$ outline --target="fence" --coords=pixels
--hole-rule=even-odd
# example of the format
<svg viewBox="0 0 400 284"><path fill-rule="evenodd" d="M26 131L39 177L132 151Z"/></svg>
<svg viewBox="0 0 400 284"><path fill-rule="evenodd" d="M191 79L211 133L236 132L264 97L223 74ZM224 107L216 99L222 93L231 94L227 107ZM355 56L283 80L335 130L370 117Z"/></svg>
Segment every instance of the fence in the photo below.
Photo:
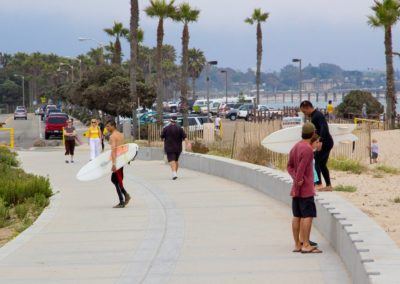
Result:
<svg viewBox="0 0 400 284"><path fill-rule="evenodd" d="M231 158L270 166L280 168L285 168L288 160L288 155L276 153L262 147L260 142L268 135L282 128L282 120L278 119L270 119L258 122L255 119L253 122L241 121L232 122L228 121L223 121L221 132L215 132L212 122L205 124L203 129L186 128L186 132L190 141L199 141L206 146L217 152L223 153ZM357 127L354 133L358 138L358 141L351 143L341 143L335 146L330 155L334 158L347 158L360 161L367 161L370 156L370 152L368 148L371 144L371 133L382 129L382 124L361 123ZM149 146L162 146L160 135L163 127L153 124L148 126L148 142ZM351 120L336 119L330 123L355 123Z"/></svg>

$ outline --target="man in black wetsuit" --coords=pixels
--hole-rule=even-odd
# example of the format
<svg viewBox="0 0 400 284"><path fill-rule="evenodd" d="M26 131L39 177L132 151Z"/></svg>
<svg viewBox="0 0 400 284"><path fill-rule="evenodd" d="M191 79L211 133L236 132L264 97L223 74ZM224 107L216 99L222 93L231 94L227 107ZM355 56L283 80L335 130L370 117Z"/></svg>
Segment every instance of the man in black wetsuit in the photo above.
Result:
<svg viewBox="0 0 400 284"><path fill-rule="evenodd" d="M329 131L329 127L325 117L320 111L316 110L310 101L303 101L300 106L300 110L307 116L311 116L311 121L314 125L316 129L316 133L319 135L321 144L315 153L315 165L317 173L319 180L317 184L317 190L322 191L332 191L332 189L329 170L327 166L328 161L330 153L334 145L334 141ZM326 187L322 186L321 173L326 183Z"/></svg>

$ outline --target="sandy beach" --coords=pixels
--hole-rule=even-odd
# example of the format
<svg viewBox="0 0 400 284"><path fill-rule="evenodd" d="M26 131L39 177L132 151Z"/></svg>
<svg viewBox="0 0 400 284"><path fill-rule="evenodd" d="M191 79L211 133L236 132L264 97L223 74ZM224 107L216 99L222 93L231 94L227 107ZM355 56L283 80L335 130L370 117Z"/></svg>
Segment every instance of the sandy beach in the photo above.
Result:
<svg viewBox="0 0 400 284"><path fill-rule="evenodd" d="M391 237L400 247L400 203L395 203L394 200L396 197L400 197L400 175L396 174L387 174L376 170L374 165L369 165L367 172L360 175L343 172L332 171L332 182L334 186L341 185L348 185L357 187L357 191L353 193L341 192L336 193L350 201L378 223ZM393 130L395 131L375 132L372 137L377 139L380 147L380 156L378 165L385 165L400 169L400 130Z"/></svg>

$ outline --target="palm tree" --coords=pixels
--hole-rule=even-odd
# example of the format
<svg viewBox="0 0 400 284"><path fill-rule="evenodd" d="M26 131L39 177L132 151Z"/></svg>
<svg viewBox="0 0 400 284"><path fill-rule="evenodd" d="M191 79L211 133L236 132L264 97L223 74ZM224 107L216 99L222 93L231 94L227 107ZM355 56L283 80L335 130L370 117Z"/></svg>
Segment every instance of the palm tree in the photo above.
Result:
<svg viewBox="0 0 400 284"><path fill-rule="evenodd" d="M114 52L112 62L114 64L121 65L122 59L122 50L121 45L120 38L126 38L129 34L129 30L125 28L124 27L122 23L118 22L114 22L114 26L111 28L107 28L103 30L110 36L115 38L114 48Z"/></svg>
<svg viewBox="0 0 400 284"><path fill-rule="evenodd" d="M188 75L189 53L188 55L190 37L189 30L189 23L198 21L200 10L192 9L188 3L182 3L178 8L174 20L175 20L183 23L182 42L182 55L181 78L181 82L180 86L181 94L181 104L183 108L183 123L185 127L188 126L188 90L187 83L188 79Z"/></svg>
<svg viewBox="0 0 400 284"><path fill-rule="evenodd" d="M261 73L262 51L263 53L262 42L262 34L261 23L266 22L269 16L269 13L265 13L260 9L255 9L251 17L245 19L245 22L251 25L256 24L257 24L257 68L256 75L257 95L256 102L257 106L259 105L260 101L260 89Z"/></svg>
<svg viewBox="0 0 400 284"><path fill-rule="evenodd" d="M145 10L146 14L152 18L158 18L157 39L156 67L157 75L157 105L158 123L161 125L163 122L163 84L162 61L162 50L164 34L164 20L173 17L175 13L174 0L169 0L169 3L165 0L150 0L150 5Z"/></svg>
<svg viewBox="0 0 400 284"><path fill-rule="evenodd" d="M206 63L206 59L203 52L199 49L191 48L193 49L189 49L188 54L189 60L188 64L188 68L189 76L191 77L192 81L192 97L194 98L196 91L196 80L198 79L202 72Z"/></svg>
<svg viewBox="0 0 400 284"><path fill-rule="evenodd" d="M130 33L129 37L130 41L130 57L130 94L132 101L132 113L133 131L132 135L134 140L138 137L137 133L138 127L137 111L138 103L137 80L138 58L138 49L139 42L143 41L143 31L139 29L139 7L138 0L131 0L131 8L130 29Z"/></svg>
<svg viewBox="0 0 400 284"><path fill-rule="evenodd" d="M392 27L399 21L400 17L400 3L396 0L384 0L381 2L375 0L375 5L371 8L375 14L368 16L368 24L375 28L380 27L384 28L385 36L384 42L385 46L386 66L386 81L387 86L386 103L387 103L386 110L386 114L389 124L389 129L394 129L395 125L396 111L396 102L397 104L396 96L394 78L393 55L392 32Z"/></svg>

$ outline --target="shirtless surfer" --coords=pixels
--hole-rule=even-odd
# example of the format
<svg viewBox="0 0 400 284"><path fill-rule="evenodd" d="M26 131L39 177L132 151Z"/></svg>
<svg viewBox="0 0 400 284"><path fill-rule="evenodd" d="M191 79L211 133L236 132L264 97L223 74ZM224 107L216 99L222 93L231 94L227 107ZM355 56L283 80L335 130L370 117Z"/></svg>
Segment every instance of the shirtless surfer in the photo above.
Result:
<svg viewBox="0 0 400 284"><path fill-rule="evenodd" d="M111 134L109 140L111 147L112 171L111 181L115 185L116 189L119 199L119 203L113 208L124 208L129 202L131 198L125 189L123 185L123 178L124 176L123 171L123 167L117 170L116 167L116 163L117 153L118 147L124 145L124 138L123 134L119 132L116 128L116 124L114 120L107 121L106 127L107 131Z"/></svg>

